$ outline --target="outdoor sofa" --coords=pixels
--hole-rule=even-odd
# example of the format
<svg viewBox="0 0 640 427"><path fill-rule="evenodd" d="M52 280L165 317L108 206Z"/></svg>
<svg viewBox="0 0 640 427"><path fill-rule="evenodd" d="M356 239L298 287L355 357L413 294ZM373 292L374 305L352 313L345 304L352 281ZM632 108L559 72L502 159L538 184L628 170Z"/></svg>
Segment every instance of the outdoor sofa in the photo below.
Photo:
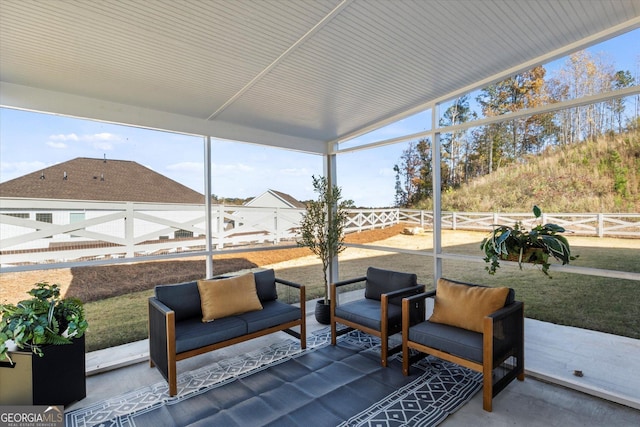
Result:
<svg viewBox="0 0 640 427"><path fill-rule="evenodd" d="M305 286L276 278L273 269L234 277L195 281L179 284L155 286L155 296L149 298L149 331L150 365L157 368L168 381L170 397L177 394L177 361L278 331L283 331L299 339L302 350L306 348ZM278 301L276 283L299 290L299 307ZM292 327L299 327L299 332L293 331Z"/></svg>
<svg viewBox="0 0 640 427"><path fill-rule="evenodd" d="M514 379L524 380L524 322L523 303L515 300L515 291L510 288L493 288L445 279L438 279L436 290L405 298L402 302L403 370L404 375L409 375L410 364L429 354L479 372L483 373L483 410L492 411L492 399ZM416 324L411 323L415 311L423 311L422 304L429 298L434 299L433 312L428 319Z"/></svg>

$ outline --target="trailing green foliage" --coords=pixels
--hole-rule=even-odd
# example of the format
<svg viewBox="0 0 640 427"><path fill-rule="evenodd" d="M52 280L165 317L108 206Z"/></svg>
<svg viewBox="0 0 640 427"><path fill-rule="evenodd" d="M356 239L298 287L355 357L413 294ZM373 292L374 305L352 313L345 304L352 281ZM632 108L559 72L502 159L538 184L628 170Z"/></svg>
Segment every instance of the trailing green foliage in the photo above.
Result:
<svg viewBox="0 0 640 427"><path fill-rule="evenodd" d="M39 356L43 355L42 347L51 344L55 345L70 344L73 338L81 337L88 327L82 302L74 298L60 299L60 287L56 284L50 285L45 281L34 285L35 287L28 292L33 298L18 302L16 305L10 304L0 305L0 361L8 358L7 340L12 340L19 349L29 349Z"/></svg>
<svg viewBox="0 0 640 427"><path fill-rule="evenodd" d="M566 238L560 234L565 232L564 228L555 224L537 224L530 230L524 230L521 222L517 222L514 226L501 225L493 229L489 236L482 241L481 248L485 255L484 261L489 264L485 269L491 274L495 274L501 260L510 260L517 261L522 270L522 263L533 263L542 265L542 272L550 278L549 269L550 265L549 258L551 256L565 264L577 257L572 256L570 246ZM542 212L538 206L533 206L533 212L536 218L541 218Z"/></svg>

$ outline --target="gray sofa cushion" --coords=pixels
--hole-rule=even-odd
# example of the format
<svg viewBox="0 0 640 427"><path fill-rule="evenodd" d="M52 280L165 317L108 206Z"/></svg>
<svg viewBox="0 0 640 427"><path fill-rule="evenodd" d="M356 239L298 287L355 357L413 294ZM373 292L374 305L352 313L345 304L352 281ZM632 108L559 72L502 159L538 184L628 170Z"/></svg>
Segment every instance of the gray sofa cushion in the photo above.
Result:
<svg viewBox="0 0 640 427"><path fill-rule="evenodd" d="M176 353L180 353L186 351L198 348L244 335L248 332L246 322L236 316L217 319L212 322L202 323L201 316L183 320L180 322L176 322Z"/></svg>
<svg viewBox="0 0 640 427"><path fill-rule="evenodd" d="M175 312L175 317L176 321L180 321L191 318L196 317L200 320L202 318L200 294L197 285L197 281L178 284L168 285L160 285L155 287L155 294L157 299Z"/></svg>
<svg viewBox="0 0 640 427"><path fill-rule="evenodd" d="M467 330L447 325L424 321L417 325L413 326L409 329L409 340L471 360L481 363L483 356L483 338L481 333Z"/></svg>
<svg viewBox="0 0 640 427"><path fill-rule="evenodd" d="M262 271L254 273L255 282L258 296L262 303L269 301L277 300L277 294L275 280L275 273L273 269Z"/></svg>
<svg viewBox="0 0 640 427"><path fill-rule="evenodd" d="M268 301L263 304L263 309L258 311L249 312L236 316L238 318L246 322L247 326L247 332L251 333L288 322L300 319L300 308L276 301Z"/></svg>
<svg viewBox="0 0 640 427"><path fill-rule="evenodd" d="M335 311L336 316L373 329L381 332L381 305L379 301L368 299L361 299L359 300L338 305ZM401 306L388 305L389 330L399 330L401 327L402 315Z"/></svg>
<svg viewBox="0 0 640 427"><path fill-rule="evenodd" d="M366 281L365 298L377 300L381 300L381 295L393 291L417 285L417 274L398 272L380 269L373 267L367 268Z"/></svg>

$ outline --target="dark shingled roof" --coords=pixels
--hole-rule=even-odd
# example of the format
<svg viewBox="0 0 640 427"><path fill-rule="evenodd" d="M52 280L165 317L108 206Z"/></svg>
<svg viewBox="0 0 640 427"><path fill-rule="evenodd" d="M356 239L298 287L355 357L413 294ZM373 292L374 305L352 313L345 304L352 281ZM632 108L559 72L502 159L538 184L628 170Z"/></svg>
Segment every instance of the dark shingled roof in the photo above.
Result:
<svg viewBox="0 0 640 427"><path fill-rule="evenodd" d="M139 202L204 204L204 195L197 192L152 170L132 161L85 158L76 158L0 184L0 196L5 197L107 201L130 201Z"/></svg>

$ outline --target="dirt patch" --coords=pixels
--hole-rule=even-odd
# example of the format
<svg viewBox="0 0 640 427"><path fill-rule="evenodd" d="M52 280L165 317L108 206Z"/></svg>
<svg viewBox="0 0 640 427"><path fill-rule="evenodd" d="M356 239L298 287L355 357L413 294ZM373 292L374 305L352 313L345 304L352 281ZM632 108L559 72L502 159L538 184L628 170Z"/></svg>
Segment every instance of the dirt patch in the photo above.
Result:
<svg viewBox="0 0 640 427"><path fill-rule="evenodd" d="M26 293L35 283L43 281L59 284L65 296L72 296L88 302L119 295L150 289L159 284L179 283L206 277L206 264L204 258L187 259L98 266L9 273L2 274L0 278L0 288L1 292L0 303L15 303L28 297ZM215 255L213 264L215 275L271 265L294 259L313 255L306 247L278 250L245 252L240 254ZM380 241L400 234L406 226L401 224L388 228L364 231L347 235L345 241L349 243L360 244Z"/></svg>

